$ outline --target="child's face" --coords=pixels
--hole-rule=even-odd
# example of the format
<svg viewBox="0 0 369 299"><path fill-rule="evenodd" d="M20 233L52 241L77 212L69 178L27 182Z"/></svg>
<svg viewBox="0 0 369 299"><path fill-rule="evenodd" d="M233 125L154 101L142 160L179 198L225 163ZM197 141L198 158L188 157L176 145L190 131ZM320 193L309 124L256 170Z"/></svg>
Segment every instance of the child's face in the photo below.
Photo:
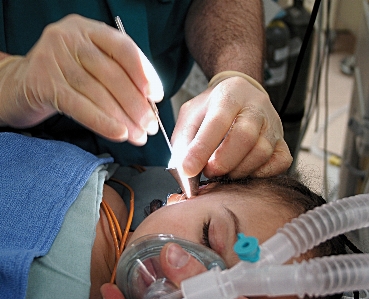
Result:
<svg viewBox="0 0 369 299"><path fill-rule="evenodd" d="M130 238L129 243L144 235L161 233L165 234L169 234L201 244L205 245L204 234L206 231L205 227L209 224L208 235L208 240L211 248L219 254L225 261L229 268L239 261L239 260L232 247L237 240L237 233L241 232L248 236L253 236L259 239L259 245L277 232L275 231L296 216L290 209L269 199L262 199L261 195L257 196L234 190L214 190L213 185L209 185L205 188L200 190L200 194L193 199L180 202L176 204L168 205L160 209L149 216L142 222ZM181 195L173 195L177 197Z"/></svg>
<svg viewBox="0 0 369 299"><path fill-rule="evenodd" d="M204 245L204 226L209 225L208 236L209 246L222 257L229 267L235 265L239 260L237 256L233 251L233 246L237 239L237 233L242 231L245 235L257 237L260 244L275 234L277 229L297 216L291 209L279 203L269 194L262 196L263 192L252 193L227 188L223 190L214 188L215 184L211 184L200 190L199 195L190 200L180 201L181 195L175 194L170 198L170 202L178 202L178 203L165 206L148 216L139 226L129 239L130 243L142 236L150 234L169 234ZM90 298L101 298L99 289L101 285L109 280L115 261L114 248L106 219L102 214L96 229L96 234L91 265L91 291ZM107 185L104 189L104 198L111 205L115 212L120 211L117 216L122 219L122 228L126 222L127 212L119 195ZM297 297L283 297L284 299ZM260 299L265 297L256 298L252 299Z"/></svg>

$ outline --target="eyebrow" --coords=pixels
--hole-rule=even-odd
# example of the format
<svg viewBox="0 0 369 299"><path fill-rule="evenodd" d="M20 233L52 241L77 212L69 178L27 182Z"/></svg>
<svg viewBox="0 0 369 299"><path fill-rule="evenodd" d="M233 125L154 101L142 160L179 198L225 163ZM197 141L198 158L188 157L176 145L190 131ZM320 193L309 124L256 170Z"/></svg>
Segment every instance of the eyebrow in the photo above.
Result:
<svg viewBox="0 0 369 299"><path fill-rule="evenodd" d="M240 234L240 227L239 223L240 223L239 219L235 213L231 210L229 209L225 206L223 206L228 215L230 216L234 224L236 238L239 232Z"/></svg>

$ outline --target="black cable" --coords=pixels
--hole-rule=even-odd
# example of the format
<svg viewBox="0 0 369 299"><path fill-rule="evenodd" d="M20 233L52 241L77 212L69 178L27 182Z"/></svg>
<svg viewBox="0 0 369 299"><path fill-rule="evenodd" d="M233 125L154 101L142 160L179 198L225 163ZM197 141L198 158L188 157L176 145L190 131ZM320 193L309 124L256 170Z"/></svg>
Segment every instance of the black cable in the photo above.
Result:
<svg viewBox="0 0 369 299"><path fill-rule="evenodd" d="M318 97L320 86L322 70L325 58L323 53L325 52L321 53L322 49L321 44L321 39L319 35L321 31L322 23L322 15L319 20L318 27L317 29L318 33L317 44L315 48L316 53L315 54L315 63L313 72L314 76L312 84L312 88L309 99L308 107L304 116L304 122L301 127L298 144L297 153L301 147L302 141L308 128L313 112L318 107L319 109L318 102L319 102ZM317 116L317 121L320 116ZM324 46L326 43L324 41ZM322 11L319 12L322 13ZM325 51L325 45L324 48Z"/></svg>
<svg viewBox="0 0 369 299"><path fill-rule="evenodd" d="M327 17L326 30L326 57L325 78L325 82L324 101L325 105L324 122L324 137L323 144L324 160L323 164L324 174L324 187L325 197L328 201L329 188L328 179L328 142L329 108L329 103L328 99L329 95L329 66L330 58L329 54L330 34L330 0L328 0L327 5L327 12L326 19Z"/></svg>
<svg viewBox="0 0 369 299"><path fill-rule="evenodd" d="M348 239L346 235L343 234L338 237L342 240L342 241L352 253L357 254L363 254L363 251L362 251L353 243Z"/></svg>
<svg viewBox="0 0 369 299"><path fill-rule="evenodd" d="M311 15L307 29L305 33L304 37L298 57L296 63L288 90L283 103L280 111L279 112L280 117L282 117L285 112L290 101L297 81L297 79L301 66L308 44L309 40L314 28L314 24L317 16L321 0L315 0Z"/></svg>

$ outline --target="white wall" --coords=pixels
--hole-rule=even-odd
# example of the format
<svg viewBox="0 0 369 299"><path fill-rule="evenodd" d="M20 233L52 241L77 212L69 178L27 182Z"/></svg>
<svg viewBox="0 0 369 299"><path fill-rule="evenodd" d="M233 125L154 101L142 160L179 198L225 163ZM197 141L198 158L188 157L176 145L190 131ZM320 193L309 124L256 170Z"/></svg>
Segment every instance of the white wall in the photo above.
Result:
<svg viewBox="0 0 369 299"><path fill-rule="evenodd" d="M350 30L356 37L357 35L359 26L362 19L362 0L333 0L337 2L335 19L335 23L334 27L338 30Z"/></svg>

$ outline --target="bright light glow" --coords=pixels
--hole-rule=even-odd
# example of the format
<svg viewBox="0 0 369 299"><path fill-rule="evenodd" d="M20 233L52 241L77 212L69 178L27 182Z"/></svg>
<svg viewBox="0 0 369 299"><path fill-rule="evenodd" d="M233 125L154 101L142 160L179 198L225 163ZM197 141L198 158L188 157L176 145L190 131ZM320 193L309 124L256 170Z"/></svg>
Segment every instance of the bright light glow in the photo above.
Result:
<svg viewBox="0 0 369 299"><path fill-rule="evenodd" d="M191 198L192 194L190 186L190 179L184 175L184 172L182 167L182 163L178 161L183 161L183 158L181 158L177 155L172 155L172 156L168 164L168 168L170 169L174 169L178 170L176 171L178 176L177 178L175 177L183 192L186 194L187 198Z"/></svg>
<svg viewBox="0 0 369 299"><path fill-rule="evenodd" d="M144 73L149 82L147 93L148 99L155 102L159 102L163 99L164 95L164 92L162 83L156 71L153 66L147 58L143 53L142 51L139 51L139 56L142 64L143 70Z"/></svg>
<svg viewBox="0 0 369 299"><path fill-rule="evenodd" d="M183 171L182 173L179 173L181 179L182 185L183 190L182 190L186 195L187 199L188 198L192 197L192 193L191 191L189 178L188 178L183 175Z"/></svg>
<svg viewBox="0 0 369 299"><path fill-rule="evenodd" d="M155 102L159 102L163 99L164 95L164 92L162 84L160 79L156 71L153 66L143 52L138 48L139 50L138 52L139 56L143 69L143 71L147 78L149 83L148 90L146 90L148 99ZM127 34L125 30L124 26L119 16L118 15L115 19L117 27L121 32L123 35Z"/></svg>

